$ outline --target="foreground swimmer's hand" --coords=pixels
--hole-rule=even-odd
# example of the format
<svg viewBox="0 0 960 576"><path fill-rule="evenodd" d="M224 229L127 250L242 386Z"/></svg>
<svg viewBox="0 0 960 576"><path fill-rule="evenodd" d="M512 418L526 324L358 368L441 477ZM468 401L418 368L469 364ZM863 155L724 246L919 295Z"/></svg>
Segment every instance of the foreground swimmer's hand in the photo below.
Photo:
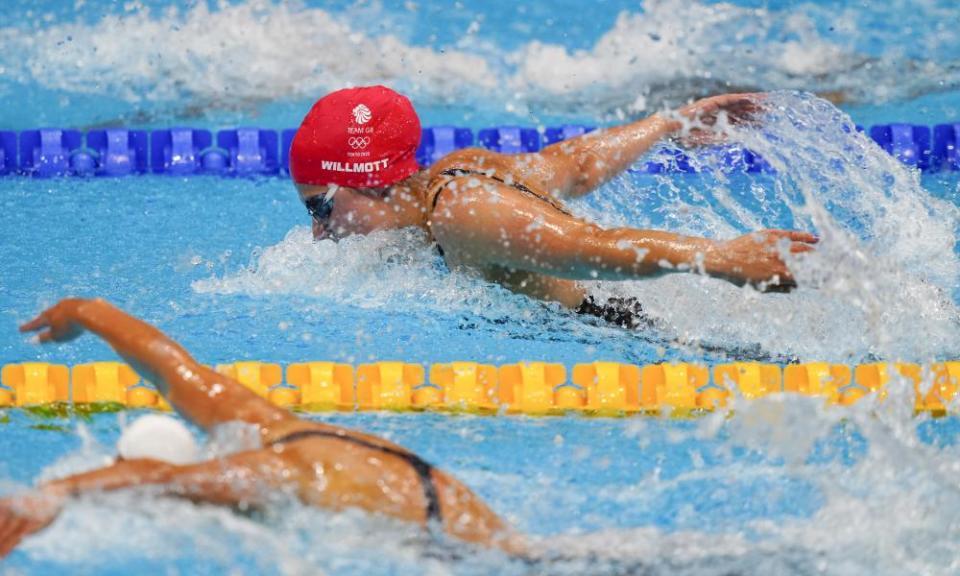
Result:
<svg viewBox="0 0 960 576"><path fill-rule="evenodd" d="M709 274L722 277L738 285L750 284L765 291L788 291L796 286L795 280L780 255L783 249L795 254L811 251L819 239L811 233L787 230L763 230L718 243L705 263Z"/></svg>
<svg viewBox="0 0 960 576"><path fill-rule="evenodd" d="M19 495L15 497L0 499L0 558L6 557L24 538L41 530L50 524L58 515L65 499L58 492L41 490Z"/></svg>
<svg viewBox="0 0 960 576"><path fill-rule="evenodd" d="M32 332L46 328L48 329L37 334L37 340L42 343L51 342L65 342L75 339L84 333L84 327L76 321L77 308L86 301L80 299L71 298L63 300L41 313L33 320L24 324L19 328L21 332Z"/></svg>
<svg viewBox="0 0 960 576"><path fill-rule="evenodd" d="M724 140L724 135L715 129L720 118L724 117L727 123L733 125L747 124L755 119L756 115L762 110L762 101L765 95L761 93L745 93L743 94L726 94L705 98L679 108L677 112L682 118L690 123L689 132L680 139L681 144L688 147L692 147L716 144Z"/></svg>

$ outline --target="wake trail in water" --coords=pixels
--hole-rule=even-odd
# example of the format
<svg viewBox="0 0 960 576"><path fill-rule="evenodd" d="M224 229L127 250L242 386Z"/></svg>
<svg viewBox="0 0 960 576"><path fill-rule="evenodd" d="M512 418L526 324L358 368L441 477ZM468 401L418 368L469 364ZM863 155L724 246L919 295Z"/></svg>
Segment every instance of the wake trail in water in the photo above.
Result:
<svg viewBox="0 0 960 576"><path fill-rule="evenodd" d="M150 108L251 109L273 101L307 99L347 85L386 83L412 94L418 104L484 104L493 96L515 112L536 115L541 112L613 117L641 114L703 93L758 88L804 89L830 93L849 101L878 102L903 99L960 86L960 31L948 24L955 18L952 2L902 0L839 9L810 3L783 9L746 8L724 3L649 0L639 12L623 12L588 50L571 50L562 44L535 38L510 51L497 47L497 40L469 30L451 46L425 46L409 39L408 21L419 17L414 6L392 11L377 3L362 11L337 12L292 4L254 1L210 7L202 1L187 9L152 10L133 4L94 23L66 22L42 23L35 31L12 26L0 29L0 70L9 81L72 93L108 95Z"/></svg>
<svg viewBox="0 0 960 576"><path fill-rule="evenodd" d="M919 429L927 423L912 416L912 382L894 378L883 402L868 397L854 407L826 406L822 398L776 395L747 401L736 397L728 411L718 412L691 426L674 426L647 417L610 423L609 429L593 431L640 458L644 443L662 443L656 450L691 455L643 477L610 476L588 488L570 489L568 477L579 471L542 465L532 477L516 473L517 461L491 468L458 454L439 464L450 468L473 489L495 495L495 509L522 525L544 517L555 523L555 510L619 510L618 516L604 519L601 529L583 529L584 518L554 534L531 535L529 556L519 559L453 542L429 542L418 526L349 510L336 512L313 509L278 494L262 514L248 515L163 497L145 488L74 499L52 526L26 542L19 553L37 561L68 565L75 571L187 565L216 572L241 565L283 574L392 572L402 574L635 574L700 576L726 574L850 575L951 574L960 559L954 543L960 534L954 518L960 495L955 473L960 453L955 445L932 445L920 439ZM483 460L498 442L498 425L490 419L449 419L439 422L437 433L475 437ZM109 453L81 428L84 445L46 468L40 477L48 479L85 470ZM633 512L661 508L666 501L670 516L651 526L622 520ZM605 450L580 447L585 452L573 460L603 476L602 462L591 453ZM525 419L511 421L504 416L502 433L532 432L539 424ZM243 449L243 441L226 430L214 453ZM794 486L805 485L805 501L790 501L785 517L776 503L798 496ZM547 462L565 449L555 442L539 449ZM697 506L709 519L709 526L697 519ZM624 438L609 439L611 430Z"/></svg>

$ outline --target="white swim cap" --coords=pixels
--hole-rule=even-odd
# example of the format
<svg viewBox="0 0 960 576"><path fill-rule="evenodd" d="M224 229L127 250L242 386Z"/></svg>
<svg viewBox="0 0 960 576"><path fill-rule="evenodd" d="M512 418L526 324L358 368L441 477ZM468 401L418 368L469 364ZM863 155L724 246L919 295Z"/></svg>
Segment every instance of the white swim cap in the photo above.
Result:
<svg viewBox="0 0 960 576"><path fill-rule="evenodd" d="M196 441L190 431L181 421L166 415L149 414L139 418L124 430L117 444L118 453L125 459L149 458L176 464L186 464L196 461L198 452Z"/></svg>

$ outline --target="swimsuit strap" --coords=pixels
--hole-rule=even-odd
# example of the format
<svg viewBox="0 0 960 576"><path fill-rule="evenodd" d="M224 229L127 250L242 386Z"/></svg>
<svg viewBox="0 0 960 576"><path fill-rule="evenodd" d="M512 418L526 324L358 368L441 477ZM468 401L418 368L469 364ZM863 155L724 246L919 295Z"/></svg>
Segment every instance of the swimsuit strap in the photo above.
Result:
<svg viewBox="0 0 960 576"><path fill-rule="evenodd" d="M459 177L467 175L475 175L489 178L508 185L520 191L540 197L541 196L520 182L513 182L507 184L505 180L491 173L491 174L475 170L455 168L442 171L440 175L446 176Z"/></svg>
<svg viewBox="0 0 960 576"><path fill-rule="evenodd" d="M293 442L311 437L320 437L338 439L363 447L385 453L396 457L406 462L412 467L419 477L427 503L426 514L428 521L438 521L442 526L442 515L437 487L432 477L433 466L416 455L387 446L382 446L366 440L347 435L343 432L312 429L306 429L293 432L268 443L267 447Z"/></svg>
<svg viewBox="0 0 960 576"><path fill-rule="evenodd" d="M448 177L432 188L431 193L432 198L430 202L431 212L435 209L440 193L447 187L452 180L459 177L471 175L488 178L511 187L546 202L559 211L567 215L572 214L551 197L539 193L519 182L512 182L508 183L503 179L491 173L469 169L451 168L440 172L440 176Z"/></svg>

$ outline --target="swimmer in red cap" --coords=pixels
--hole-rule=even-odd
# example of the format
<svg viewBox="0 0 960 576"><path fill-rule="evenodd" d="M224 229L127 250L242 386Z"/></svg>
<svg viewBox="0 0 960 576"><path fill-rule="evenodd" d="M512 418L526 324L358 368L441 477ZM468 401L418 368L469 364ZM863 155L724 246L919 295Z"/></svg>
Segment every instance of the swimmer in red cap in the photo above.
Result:
<svg viewBox="0 0 960 576"><path fill-rule="evenodd" d="M287 410L274 405L237 382L196 361L187 351L155 328L100 300L65 299L21 327L21 331L37 331L39 343L70 341L88 331L101 337L144 377L153 382L177 412L208 432L226 422L243 421L256 427L262 447L192 464L177 464L151 459L125 459L105 467L44 483L34 490L0 499L0 559L26 537L48 526L71 499L85 494L153 486L163 494L202 503L230 506L243 510L270 505L281 492L298 498L305 504L336 510L356 508L410 522L470 543L498 548L514 555L523 551L522 542L490 508L459 481L406 449L381 438L337 426L302 419Z"/></svg>
<svg viewBox="0 0 960 576"><path fill-rule="evenodd" d="M697 145L717 140L710 128L722 112L732 124L750 121L759 109L760 94L730 94L703 99L679 109L673 118L657 114L634 123L599 131L551 145L536 153L508 155L477 148L455 151L425 170L414 160L422 128L410 100L384 86L343 89L319 99L304 119L291 146L290 169L298 191L312 218L314 237L334 239L378 230L413 226L422 228L441 249L448 265L468 267L515 291L549 301L632 328L645 319L636 301L595 302L577 281L584 280L625 280L681 271L696 271L741 285L750 284L765 290L789 290L796 283L781 257L782 250L797 253L809 251L818 238L804 231L766 230L723 241L652 230L604 228L572 215L562 201L588 194L629 167L660 139L680 133L685 119L699 126L687 135L687 144Z"/></svg>

